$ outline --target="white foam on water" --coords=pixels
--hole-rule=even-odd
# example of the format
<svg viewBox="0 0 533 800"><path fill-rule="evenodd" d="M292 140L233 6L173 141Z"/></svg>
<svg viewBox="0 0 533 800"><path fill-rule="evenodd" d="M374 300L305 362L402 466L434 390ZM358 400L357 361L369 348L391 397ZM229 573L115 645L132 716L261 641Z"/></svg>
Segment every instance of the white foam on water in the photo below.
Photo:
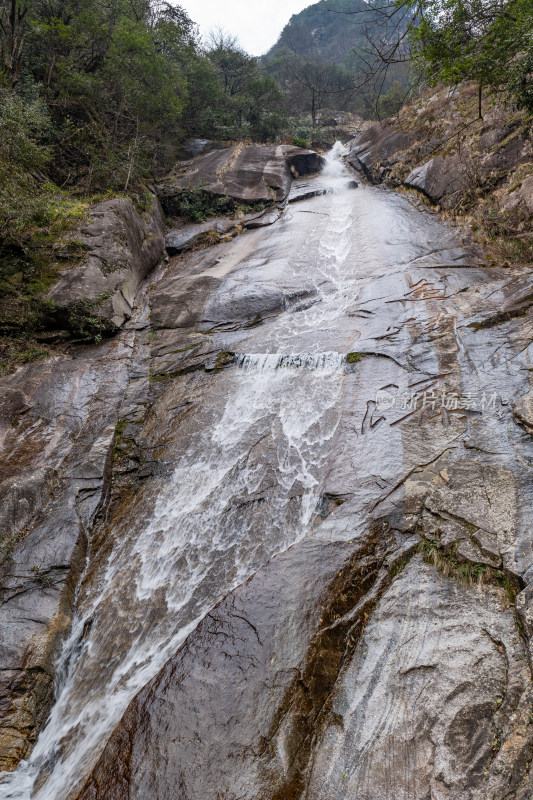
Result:
<svg viewBox="0 0 533 800"><path fill-rule="evenodd" d="M248 372L267 372L280 369L294 369L299 368L319 372L341 371L345 362L345 355L332 351L308 354L302 353L281 354L277 353L261 353L236 355L236 366Z"/></svg>

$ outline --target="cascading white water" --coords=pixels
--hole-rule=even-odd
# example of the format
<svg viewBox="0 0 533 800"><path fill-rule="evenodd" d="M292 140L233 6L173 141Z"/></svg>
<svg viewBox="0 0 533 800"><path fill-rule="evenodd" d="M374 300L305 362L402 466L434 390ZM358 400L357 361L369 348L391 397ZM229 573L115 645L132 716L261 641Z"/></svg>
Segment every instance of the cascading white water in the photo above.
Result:
<svg viewBox="0 0 533 800"><path fill-rule="evenodd" d="M326 167L317 181L333 190L332 194L311 201L310 211L318 216L303 250L286 258L294 272L311 270L317 293L311 306L303 310L289 308L274 321L262 344L267 352L241 355L235 368L216 378L226 394L221 405L218 388L201 400L208 411L193 421L190 435L171 475L159 484L149 519L132 534L119 530L97 580L86 588L58 669L57 698L47 726L41 734L31 756L0 787L0 798L12 800L64 800L89 770L131 699L156 673L213 606L272 557L301 538L313 520L319 497L322 472L338 422L345 359L342 353L320 349L320 337L308 338L344 313L357 295L357 273L349 258L353 240L353 190L346 188L350 177L340 158L344 150L339 142L327 156ZM299 223L296 212L289 225Z"/></svg>
<svg viewBox="0 0 533 800"><path fill-rule="evenodd" d="M279 317L271 327L265 340L266 347L270 345L278 352L288 351L294 343L299 343L306 334L314 334L326 325L330 329L333 320L342 317L354 301L358 292L356 266L350 257L354 241L354 203L353 190L348 187L353 178L341 160L349 149L339 141L325 156L326 164L315 182L331 191L327 196L314 200L313 210L303 211L297 207L293 213L297 219L300 213L311 213L317 215L317 223L312 229L304 247L290 262L295 274L308 275L310 262L314 267L312 276L316 292L314 300L308 307L296 314L290 309ZM312 350L317 345L309 345Z"/></svg>
<svg viewBox="0 0 533 800"><path fill-rule="evenodd" d="M236 357L236 366L246 371L266 371L299 368L311 370L316 373L322 371L340 370L345 360L344 355L334 352L325 352L313 354L294 353L288 354L270 353L244 354Z"/></svg>

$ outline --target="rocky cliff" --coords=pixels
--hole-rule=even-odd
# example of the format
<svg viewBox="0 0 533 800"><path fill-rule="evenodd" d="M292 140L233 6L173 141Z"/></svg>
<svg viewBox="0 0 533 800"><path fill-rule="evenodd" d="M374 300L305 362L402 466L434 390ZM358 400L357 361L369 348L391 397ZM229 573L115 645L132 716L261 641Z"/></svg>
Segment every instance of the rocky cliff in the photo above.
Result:
<svg viewBox="0 0 533 800"><path fill-rule="evenodd" d="M363 27L376 22L375 16L361 0L320 0L292 16L280 35L276 43L265 57L267 61L276 55L277 51L287 49L308 60L330 63L343 64L355 46L362 47L366 44ZM357 14L356 25L354 17L350 14Z"/></svg>
<svg viewBox="0 0 533 800"><path fill-rule="evenodd" d="M447 216L469 227L484 246L495 263L506 261L529 264L533 257L533 144L531 118L498 99L488 97L482 100L482 118L479 117L478 87L462 83L458 88L429 91L414 103L403 108L397 116L371 126L356 140L349 156L350 163L373 181L414 193Z"/></svg>

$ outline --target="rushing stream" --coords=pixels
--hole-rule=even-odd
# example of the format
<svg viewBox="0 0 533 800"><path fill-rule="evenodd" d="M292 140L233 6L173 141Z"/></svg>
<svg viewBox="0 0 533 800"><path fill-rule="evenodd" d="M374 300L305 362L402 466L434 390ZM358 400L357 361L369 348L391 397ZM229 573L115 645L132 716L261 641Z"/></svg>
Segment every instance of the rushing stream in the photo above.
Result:
<svg viewBox="0 0 533 800"><path fill-rule="evenodd" d="M309 534L319 521L320 504L329 491L350 484L351 518L338 523L338 535L348 540L367 523L369 511L400 484L403 475L449 449L463 430L462 423L449 424L431 439L421 427L405 440L396 424L405 414L396 403L396 417L389 427L373 416L377 389L401 392L444 373L458 380L459 369L446 361L448 328L437 346L413 348L409 357L420 359L417 368L409 367L408 351L414 325L426 336L445 317L438 304L447 297L429 285L416 309L412 292L421 292L417 267L461 266L465 255L450 232L399 196L364 185L352 188L353 176L341 160L345 150L338 142L329 154L322 174L311 181L330 193L290 205L279 222L267 230L249 232L221 250L220 262L206 264L222 279L207 307L205 329L224 311L252 298L284 296L285 301L258 326L220 325L216 347L237 354L232 366L211 377L206 375L185 399L170 385L179 433L166 457L167 470L152 479L103 528L88 555L86 569L78 590L75 618L57 669L55 705L30 757L0 784L2 800L66 800L78 793L131 700L150 681L217 604L269 562ZM377 358L364 360L356 393L348 353L361 349ZM357 442L356 451L333 464L345 435Z"/></svg>

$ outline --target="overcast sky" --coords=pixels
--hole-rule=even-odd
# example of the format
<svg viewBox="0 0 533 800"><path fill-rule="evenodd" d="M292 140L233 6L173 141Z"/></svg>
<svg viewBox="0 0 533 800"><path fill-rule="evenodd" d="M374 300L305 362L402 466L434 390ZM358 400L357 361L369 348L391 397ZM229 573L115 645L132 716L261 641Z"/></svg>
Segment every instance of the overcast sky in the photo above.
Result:
<svg viewBox="0 0 533 800"><path fill-rule="evenodd" d="M275 43L283 28L292 16L318 0L177 0L177 4L185 8L192 20L198 24L202 34L206 34L215 27L221 26L229 33L237 36L242 47L252 55L262 55Z"/></svg>

